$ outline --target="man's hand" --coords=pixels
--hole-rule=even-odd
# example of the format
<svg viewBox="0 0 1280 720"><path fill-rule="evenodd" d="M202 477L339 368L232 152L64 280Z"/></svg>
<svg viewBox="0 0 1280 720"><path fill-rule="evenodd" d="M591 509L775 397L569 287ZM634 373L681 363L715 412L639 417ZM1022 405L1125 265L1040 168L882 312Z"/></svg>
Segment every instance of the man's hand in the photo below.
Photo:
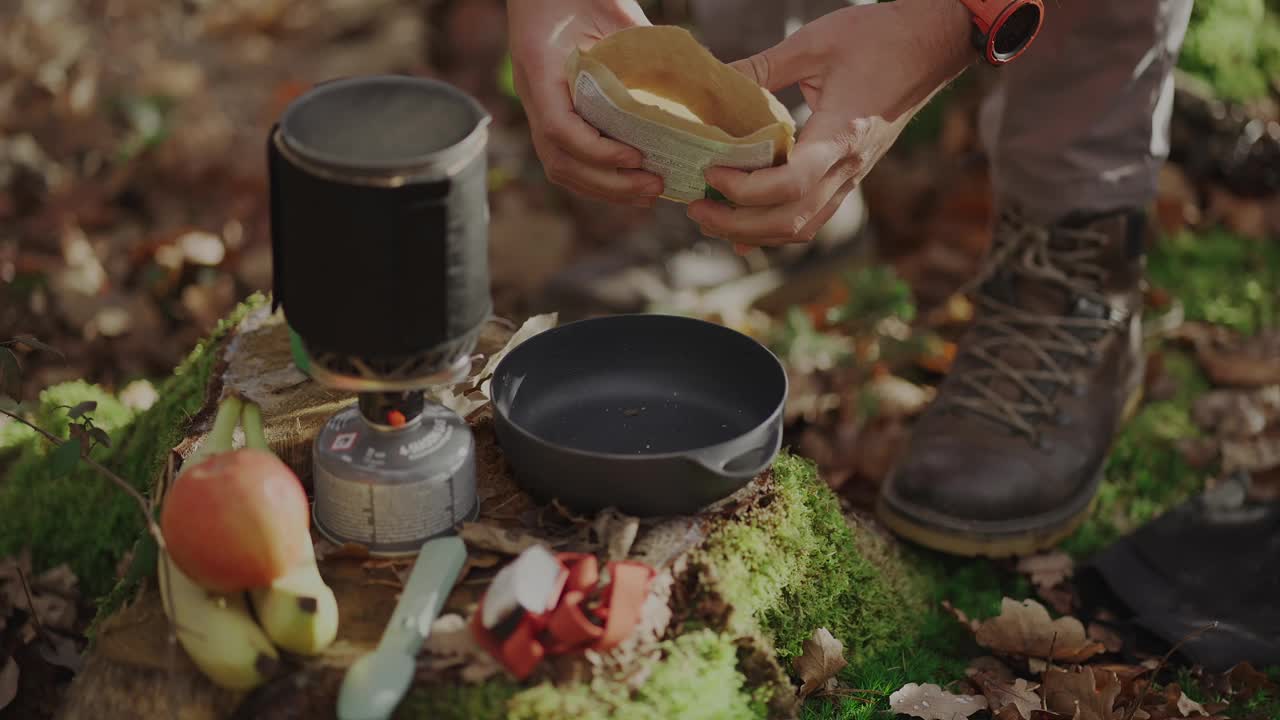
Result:
<svg viewBox="0 0 1280 720"><path fill-rule="evenodd" d="M603 136L574 112L564 65L573 48L586 49L608 35L631 26L651 24L634 0L516 0L507 3L509 32L515 84L529 118L534 147L550 181L576 192L608 201L651 207L664 189L660 176L640 170L643 155L634 148Z"/></svg>
<svg viewBox="0 0 1280 720"><path fill-rule="evenodd" d="M893 3L855 6L838 10L809 23L774 47L731 65L773 92L798 82L812 113L799 135L786 165L750 172L721 167L707 168L706 182L721 192L735 207L709 200L691 202L687 212L705 234L745 245L773 245L810 241L901 134L903 127L935 93L962 72L977 56L967 43L969 14L958 0L898 0Z"/></svg>

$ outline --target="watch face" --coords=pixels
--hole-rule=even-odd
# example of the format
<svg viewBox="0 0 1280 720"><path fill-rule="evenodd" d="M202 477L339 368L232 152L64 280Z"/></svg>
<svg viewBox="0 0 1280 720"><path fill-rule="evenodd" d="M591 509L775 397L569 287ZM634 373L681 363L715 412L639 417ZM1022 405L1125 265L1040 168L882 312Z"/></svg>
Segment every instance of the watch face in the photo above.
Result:
<svg viewBox="0 0 1280 720"><path fill-rule="evenodd" d="M1000 27L993 38L994 52L997 59L1004 60L1016 55L1032 39L1041 19L1041 9L1035 4L1027 3L1013 12Z"/></svg>

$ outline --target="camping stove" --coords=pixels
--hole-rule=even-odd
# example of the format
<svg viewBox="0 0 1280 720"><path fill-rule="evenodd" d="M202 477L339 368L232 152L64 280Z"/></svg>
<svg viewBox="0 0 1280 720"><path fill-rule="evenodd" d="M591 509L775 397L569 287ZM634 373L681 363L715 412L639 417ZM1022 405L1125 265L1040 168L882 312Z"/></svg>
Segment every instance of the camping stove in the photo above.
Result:
<svg viewBox="0 0 1280 720"><path fill-rule="evenodd" d="M463 417L428 400L426 389L458 382L467 376L480 329L491 313L487 236L486 148L489 117L475 100L443 82L404 76L371 76L322 83L293 101L272 130L268 144L274 299L289 324L294 359L299 369L323 385L357 393L357 402L329 419L314 443L314 521L320 533L335 543L360 543L376 555L414 554L430 538L451 533L458 522L478 514L474 439Z"/></svg>

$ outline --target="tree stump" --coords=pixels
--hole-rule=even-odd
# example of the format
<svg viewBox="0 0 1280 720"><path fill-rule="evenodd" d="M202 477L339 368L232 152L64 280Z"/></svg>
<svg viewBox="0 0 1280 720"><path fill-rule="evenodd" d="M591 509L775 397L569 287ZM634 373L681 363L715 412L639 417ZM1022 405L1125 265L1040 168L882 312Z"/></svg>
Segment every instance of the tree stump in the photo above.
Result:
<svg viewBox="0 0 1280 720"><path fill-rule="evenodd" d="M441 614L458 632L428 639L414 684L397 718L505 717L516 708L520 717L608 717L620 702L647 703L646 713L667 717L685 712L671 703L694 702L701 691L681 693L679 684L716 683L723 712L784 717L793 713L795 692L776 649L799 646L804 637L778 637L771 629L770 613L804 616L806 605L831 607L830 599L809 603L806 593L837 593L841 602L858 603L863 595L889 615L908 616L920 607L904 586L869 569L865 543L877 541L850 527L811 464L783 453L775 466L738 493L695 516L636 521L608 510L593 518L576 518L557 507L536 504L512 482L485 406L468 417L475 436L481 514L475 525L462 528L470 557ZM125 606L100 622L85 667L73 682L60 716L63 720L181 718L185 720L332 718L344 669L378 642L411 561L375 559L317 540L321 573L335 592L340 610L339 639L320 656L305 658L288 656L274 678L250 693L227 692L206 679L171 638L152 573ZM558 550L579 550L646 561L658 569L640 626L623 645L607 654L588 653L550 658L521 684L473 646L459 652L456 646L488 581L515 552L475 529L511 529ZM217 399L229 388L262 405L269 444L309 484L311 443L326 420L355 397L317 385L293 367L286 325L265 306L249 314L234 330L208 380L206 410L196 415L175 455L186 458L207 432ZM480 354L497 352L512 334L495 323L481 340ZM878 642L897 631L849 627L846 642ZM835 561L822 546L842 542ZM850 576L833 584L824 576L836 571ZM811 619L840 631L839 620Z"/></svg>

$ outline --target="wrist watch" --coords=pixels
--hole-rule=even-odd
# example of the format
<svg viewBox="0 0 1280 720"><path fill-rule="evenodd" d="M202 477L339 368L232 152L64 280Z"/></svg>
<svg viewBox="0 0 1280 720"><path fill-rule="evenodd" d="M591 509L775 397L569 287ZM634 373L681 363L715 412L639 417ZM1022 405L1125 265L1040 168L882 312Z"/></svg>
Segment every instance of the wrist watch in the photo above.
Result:
<svg viewBox="0 0 1280 720"><path fill-rule="evenodd" d="M1038 34L1043 23L1044 7L1043 0L959 0L971 12L973 19L971 40L975 48L982 53L986 62L992 65L1003 65L1018 57L1027 49Z"/></svg>

